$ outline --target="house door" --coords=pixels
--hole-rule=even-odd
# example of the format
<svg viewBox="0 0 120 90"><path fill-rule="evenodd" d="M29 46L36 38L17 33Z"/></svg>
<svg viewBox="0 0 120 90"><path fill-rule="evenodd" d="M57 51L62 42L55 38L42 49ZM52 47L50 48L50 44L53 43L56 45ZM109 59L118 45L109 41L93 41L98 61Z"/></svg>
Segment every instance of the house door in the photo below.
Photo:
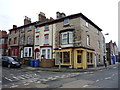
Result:
<svg viewBox="0 0 120 90"><path fill-rule="evenodd" d="M77 50L76 53L77 64L77 68L82 68L82 50Z"/></svg>

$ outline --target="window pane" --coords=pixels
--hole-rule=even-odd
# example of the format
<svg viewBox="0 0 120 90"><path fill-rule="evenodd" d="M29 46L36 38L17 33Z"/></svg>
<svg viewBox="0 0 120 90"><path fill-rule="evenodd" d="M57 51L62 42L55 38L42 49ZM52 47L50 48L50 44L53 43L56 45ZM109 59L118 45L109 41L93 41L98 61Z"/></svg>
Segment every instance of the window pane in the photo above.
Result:
<svg viewBox="0 0 120 90"><path fill-rule="evenodd" d="M45 27L45 30L49 30L49 26L47 24Z"/></svg>
<svg viewBox="0 0 120 90"><path fill-rule="evenodd" d="M48 53L47 51L48 57L46 58L50 59L50 49L48 49Z"/></svg>
<svg viewBox="0 0 120 90"><path fill-rule="evenodd" d="M45 35L45 44L48 44L48 36L50 35Z"/></svg>
<svg viewBox="0 0 120 90"><path fill-rule="evenodd" d="M68 25L69 23L69 19L65 19L64 21L64 25Z"/></svg>
<svg viewBox="0 0 120 90"><path fill-rule="evenodd" d="M70 62L70 52L63 52L63 60L64 64L69 64Z"/></svg>
<svg viewBox="0 0 120 90"><path fill-rule="evenodd" d="M77 63L81 63L82 60L81 55L77 55Z"/></svg>
<svg viewBox="0 0 120 90"><path fill-rule="evenodd" d="M34 42L38 45L40 41L39 42L39 37L36 37L36 42Z"/></svg>
<svg viewBox="0 0 120 90"><path fill-rule="evenodd" d="M31 51L32 51L30 47L29 49L29 57L31 57Z"/></svg>
<svg viewBox="0 0 120 90"><path fill-rule="evenodd" d="M73 43L73 33L71 32L69 32L69 43Z"/></svg>
<svg viewBox="0 0 120 90"><path fill-rule="evenodd" d="M42 51L42 57L45 58L46 58L46 50L44 48Z"/></svg>

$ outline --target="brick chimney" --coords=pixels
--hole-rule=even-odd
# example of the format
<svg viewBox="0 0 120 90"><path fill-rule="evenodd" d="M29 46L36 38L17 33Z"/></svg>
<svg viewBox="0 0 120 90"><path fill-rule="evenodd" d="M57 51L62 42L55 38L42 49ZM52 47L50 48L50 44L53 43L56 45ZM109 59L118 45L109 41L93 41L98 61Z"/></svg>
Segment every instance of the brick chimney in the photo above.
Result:
<svg viewBox="0 0 120 90"><path fill-rule="evenodd" d="M61 12L63 13L57 12L56 13L56 18L60 18L66 16L65 13Z"/></svg>
<svg viewBox="0 0 120 90"><path fill-rule="evenodd" d="M39 15L38 13L38 20L41 22L47 21L47 19L44 13L42 12L41 11Z"/></svg>
<svg viewBox="0 0 120 90"><path fill-rule="evenodd" d="M13 25L13 29L17 28L17 25Z"/></svg>
<svg viewBox="0 0 120 90"><path fill-rule="evenodd" d="M29 18L26 16L25 15L24 24L25 25L31 23L31 18Z"/></svg>

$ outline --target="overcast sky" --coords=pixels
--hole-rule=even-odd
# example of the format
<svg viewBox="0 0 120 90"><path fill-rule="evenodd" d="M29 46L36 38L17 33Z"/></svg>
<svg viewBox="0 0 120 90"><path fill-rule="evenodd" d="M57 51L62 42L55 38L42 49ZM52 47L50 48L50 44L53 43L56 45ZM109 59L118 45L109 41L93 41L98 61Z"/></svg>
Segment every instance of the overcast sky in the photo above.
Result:
<svg viewBox="0 0 120 90"><path fill-rule="evenodd" d="M32 21L33 22L38 20L38 15L40 11L45 13L48 18L51 17L56 18L56 12L58 11L63 12L67 15L69 15L79 13L81 12L82 13L86 16L102 29L103 34L108 33L110 34L107 36L105 36L106 40L106 42L109 42L111 40L116 41L117 44L118 42L118 1L120 0L0 0L0 29L3 30L8 30L12 28L12 25L16 25L19 26L23 25L23 22L24 16L28 16Z"/></svg>

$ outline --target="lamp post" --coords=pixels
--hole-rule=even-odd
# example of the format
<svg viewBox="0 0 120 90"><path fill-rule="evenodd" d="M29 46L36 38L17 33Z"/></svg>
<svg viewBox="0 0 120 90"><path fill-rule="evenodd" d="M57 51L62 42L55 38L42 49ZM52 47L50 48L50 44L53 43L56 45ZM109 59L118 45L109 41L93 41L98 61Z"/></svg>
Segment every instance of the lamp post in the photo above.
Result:
<svg viewBox="0 0 120 90"><path fill-rule="evenodd" d="M60 51L59 53L59 71L61 69L61 65L60 56ZM61 46L58 47L59 51L63 48Z"/></svg>

